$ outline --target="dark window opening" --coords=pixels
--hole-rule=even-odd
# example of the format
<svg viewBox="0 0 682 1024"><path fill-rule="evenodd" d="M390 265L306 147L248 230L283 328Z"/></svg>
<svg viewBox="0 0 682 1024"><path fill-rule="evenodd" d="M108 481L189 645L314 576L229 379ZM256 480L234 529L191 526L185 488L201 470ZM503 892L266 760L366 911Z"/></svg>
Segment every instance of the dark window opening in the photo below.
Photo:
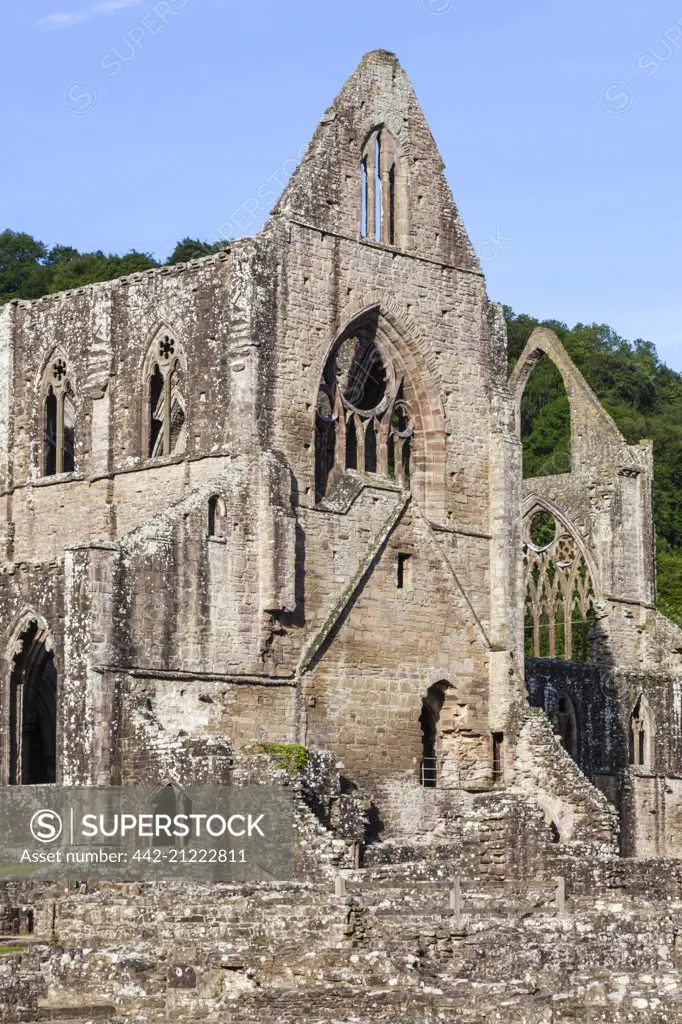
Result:
<svg viewBox="0 0 682 1024"><path fill-rule="evenodd" d="M216 537L216 522L218 498L217 496L213 496L209 499L208 514L208 537Z"/></svg>
<svg viewBox="0 0 682 1024"><path fill-rule="evenodd" d="M430 687L422 704L422 709L419 720L422 734L422 758L420 766L420 781L422 786L426 788L437 788L439 775L440 718L445 699L445 694L447 683L439 682Z"/></svg>
<svg viewBox="0 0 682 1024"><path fill-rule="evenodd" d="M347 424L346 441L346 469L357 469L357 437L354 417L351 416Z"/></svg>
<svg viewBox="0 0 682 1024"><path fill-rule="evenodd" d="M157 452L159 436L163 426L163 413L162 409L164 389L164 380L158 365L155 365L149 384L149 435L148 456L153 457Z"/></svg>
<svg viewBox="0 0 682 1024"><path fill-rule="evenodd" d="M395 229L395 164L390 167L389 178L389 244L394 245L396 236Z"/></svg>
<svg viewBox="0 0 682 1024"><path fill-rule="evenodd" d="M368 232L368 180L367 159L363 158L361 166L362 182L361 217L361 236L366 239Z"/></svg>
<svg viewBox="0 0 682 1024"><path fill-rule="evenodd" d="M371 473L377 473L377 444L376 433L373 420L370 420L367 425L365 436L365 471Z"/></svg>
<svg viewBox="0 0 682 1024"><path fill-rule="evenodd" d="M45 400L44 431L44 476L56 475L57 470L57 452L58 406L57 399L51 387Z"/></svg>
<svg viewBox="0 0 682 1024"><path fill-rule="evenodd" d="M407 553L398 553L397 560L397 589L405 589L408 581L408 564L411 556Z"/></svg>
<svg viewBox="0 0 682 1024"><path fill-rule="evenodd" d="M13 785L55 784L56 780L57 724L57 676L52 653L47 651L40 637L37 624L33 623L22 637L22 649L14 664L10 685L9 732L9 783Z"/></svg>
<svg viewBox="0 0 682 1024"><path fill-rule="evenodd" d="M503 745L504 737L504 733L492 733L492 780L494 784L499 783L503 780L504 774Z"/></svg>

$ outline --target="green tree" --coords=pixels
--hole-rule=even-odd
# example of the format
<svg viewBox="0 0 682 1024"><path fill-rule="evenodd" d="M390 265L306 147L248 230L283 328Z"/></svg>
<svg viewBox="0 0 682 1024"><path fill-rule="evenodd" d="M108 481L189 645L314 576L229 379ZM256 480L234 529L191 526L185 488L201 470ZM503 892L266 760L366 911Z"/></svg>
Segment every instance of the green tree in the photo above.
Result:
<svg viewBox="0 0 682 1024"><path fill-rule="evenodd" d="M43 283L45 279L44 262L47 256L47 250L44 244L27 234L7 229L0 234L0 303L6 302L13 298L34 298L44 294Z"/></svg>
<svg viewBox="0 0 682 1024"><path fill-rule="evenodd" d="M229 241L225 240L214 243L210 243L187 237L180 242L178 242L173 252L167 262L168 266L186 262L195 259L213 254L226 247Z"/></svg>
<svg viewBox="0 0 682 1024"><path fill-rule="evenodd" d="M509 366L512 371L533 330L538 326L547 326L555 330L567 351L629 443L634 444L645 438L653 440L655 476L654 483L654 513L657 541L658 599L660 610L682 624L682 451L682 376L660 362L654 344L640 339L630 343L606 325L577 325L570 329L560 321L539 321L525 314L516 315L509 307L505 307L509 344ZM565 394L559 373L544 376L536 371L530 378L523 401L522 416L524 468L535 474L548 447L559 451L569 443L570 428L566 419Z"/></svg>

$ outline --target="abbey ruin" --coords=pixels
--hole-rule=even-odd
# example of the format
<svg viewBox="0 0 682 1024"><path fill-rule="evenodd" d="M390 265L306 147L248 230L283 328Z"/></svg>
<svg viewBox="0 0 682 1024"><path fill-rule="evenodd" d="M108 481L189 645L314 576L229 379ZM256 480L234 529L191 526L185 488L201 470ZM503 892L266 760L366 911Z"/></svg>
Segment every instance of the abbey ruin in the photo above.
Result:
<svg viewBox="0 0 682 1024"><path fill-rule="evenodd" d="M1 785L172 786L228 784L256 774L278 781L261 744L299 744L316 754L317 778L297 783L307 871L293 881L250 886L17 882L0 883L0 1020L211 1020L245 1022L450 1021L544 1024L682 1021L682 628L656 612L652 446L627 444L551 331L536 330L509 378L503 311L488 299L481 266L451 197L439 154L407 77L392 53L370 52L323 116L305 155L262 231L209 257L0 308L0 624L2 628ZM520 406L526 384L541 359L553 360L571 404L571 465L548 466L545 476L523 480ZM319 784L317 814L304 796Z"/></svg>

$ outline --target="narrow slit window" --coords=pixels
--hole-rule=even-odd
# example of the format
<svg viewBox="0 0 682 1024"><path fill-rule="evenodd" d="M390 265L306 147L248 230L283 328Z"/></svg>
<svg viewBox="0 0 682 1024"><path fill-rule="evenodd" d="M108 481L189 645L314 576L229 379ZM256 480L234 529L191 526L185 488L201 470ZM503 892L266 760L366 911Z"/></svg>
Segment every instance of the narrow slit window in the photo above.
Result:
<svg viewBox="0 0 682 1024"><path fill-rule="evenodd" d="M395 245L395 163L390 167L389 176L389 236L388 241L390 245Z"/></svg>
<svg viewBox="0 0 682 1024"><path fill-rule="evenodd" d="M382 241L382 193L381 170L381 143L380 136L377 135L375 149L375 241Z"/></svg>
<svg viewBox="0 0 682 1024"><path fill-rule="evenodd" d="M363 158L361 165L362 185L361 210L361 236L366 239L368 232L368 182L367 159Z"/></svg>
<svg viewBox="0 0 682 1024"><path fill-rule="evenodd" d="M51 387L45 401L44 447L44 476L50 476L55 475L57 471L56 465L57 441L57 399Z"/></svg>
<svg viewBox="0 0 682 1024"><path fill-rule="evenodd" d="M504 776L504 760L503 753L504 733L493 733L492 738L492 779L493 783L498 783L502 781Z"/></svg>
<svg viewBox="0 0 682 1024"><path fill-rule="evenodd" d="M408 584L408 568L411 555L407 553L399 553L397 560L397 589L406 589Z"/></svg>

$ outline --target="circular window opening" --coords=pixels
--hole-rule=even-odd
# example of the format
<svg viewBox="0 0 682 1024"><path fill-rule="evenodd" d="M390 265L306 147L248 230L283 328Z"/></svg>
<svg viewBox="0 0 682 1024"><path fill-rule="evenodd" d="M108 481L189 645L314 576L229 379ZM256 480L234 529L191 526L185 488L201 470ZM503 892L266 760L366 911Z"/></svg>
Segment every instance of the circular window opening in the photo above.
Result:
<svg viewBox="0 0 682 1024"><path fill-rule="evenodd" d="M531 542L535 547L540 549L548 547L553 541L556 535L556 524L554 519L548 512L539 512L531 521L529 534Z"/></svg>
<svg viewBox="0 0 682 1024"><path fill-rule="evenodd" d="M386 375L382 359L376 347L370 339L351 337L342 342L336 357L336 371L338 385L346 401L358 410L367 413L380 405L386 393Z"/></svg>

